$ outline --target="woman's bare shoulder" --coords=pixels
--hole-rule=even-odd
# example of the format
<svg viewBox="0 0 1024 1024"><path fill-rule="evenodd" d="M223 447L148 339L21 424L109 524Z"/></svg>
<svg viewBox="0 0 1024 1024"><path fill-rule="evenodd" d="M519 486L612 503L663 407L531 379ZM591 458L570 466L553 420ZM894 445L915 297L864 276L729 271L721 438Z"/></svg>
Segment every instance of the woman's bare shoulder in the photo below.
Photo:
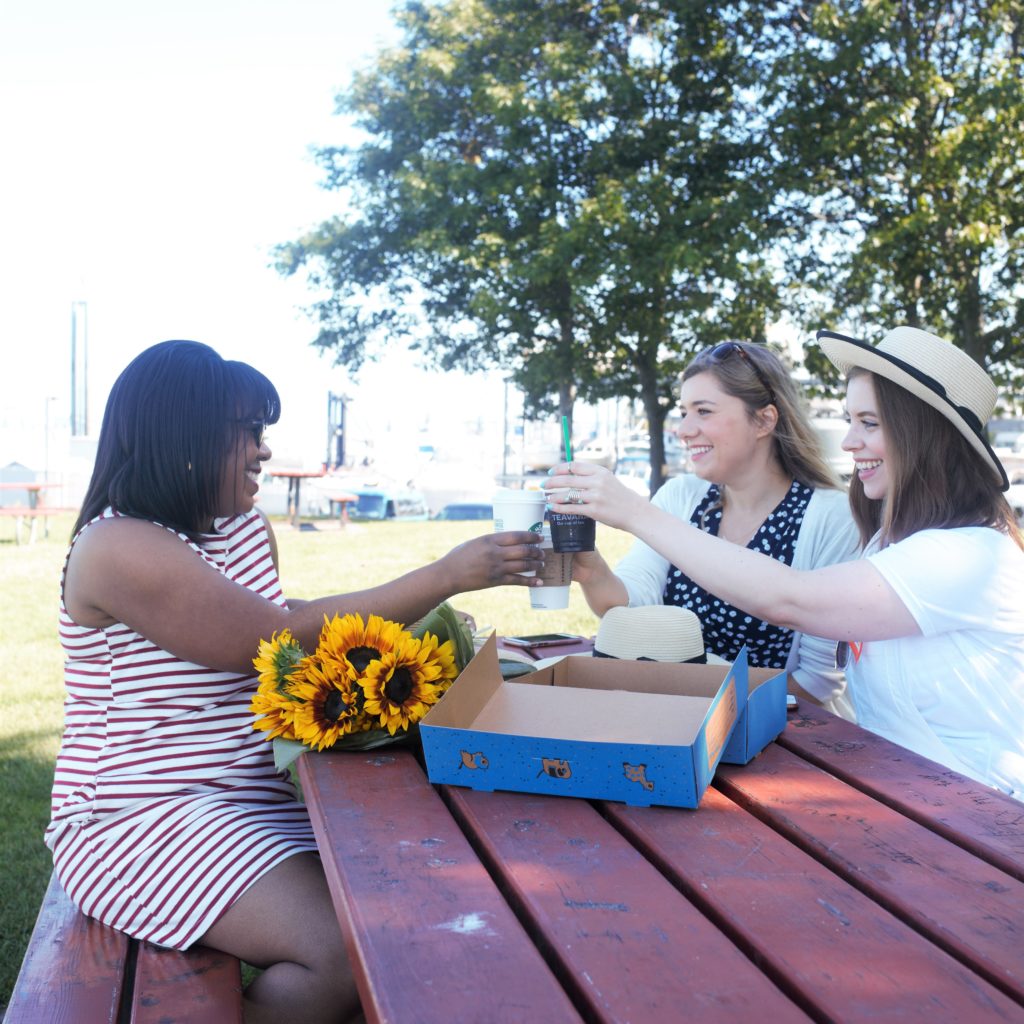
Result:
<svg viewBox="0 0 1024 1024"><path fill-rule="evenodd" d="M69 554L63 592L65 606L73 619L83 625L100 626L117 620L110 613L108 599L112 590L122 591L128 582L139 593L166 586L178 571L187 572L189 563L194 561L189 548L177 535L157 523L126 516L114 516L93 522L76 537Z"/></svg>
<svg viewBox="0 0 1024 1024"><path fill-rule="evenodd" d="M87 524L75 539L72 546L71 558L93 557L97 555L108 555L126 548L130 552L155 546L159 548L181 544L181 540L165 527L151 521L128 516L108 516Z"/></svg>

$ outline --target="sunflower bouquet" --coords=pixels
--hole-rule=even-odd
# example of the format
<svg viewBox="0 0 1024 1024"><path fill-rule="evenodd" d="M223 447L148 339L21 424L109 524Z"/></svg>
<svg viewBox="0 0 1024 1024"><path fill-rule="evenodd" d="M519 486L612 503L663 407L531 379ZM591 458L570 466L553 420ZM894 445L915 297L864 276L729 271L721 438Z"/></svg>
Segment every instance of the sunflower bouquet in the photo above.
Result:
<svg viewBox="0 0 1024 1024"><path fill-rule="evenodd" d="M419 721L444 693L475 653L469 625L445 602L410 627L371 614L365 622L357 613L325 619L316 649L308 655L287 629L261 642L254 663L260 683L249 708L255 716L254 726L274 742L275 763L282 770L303 751L332 749L365 750L415 737Z"/></svg>

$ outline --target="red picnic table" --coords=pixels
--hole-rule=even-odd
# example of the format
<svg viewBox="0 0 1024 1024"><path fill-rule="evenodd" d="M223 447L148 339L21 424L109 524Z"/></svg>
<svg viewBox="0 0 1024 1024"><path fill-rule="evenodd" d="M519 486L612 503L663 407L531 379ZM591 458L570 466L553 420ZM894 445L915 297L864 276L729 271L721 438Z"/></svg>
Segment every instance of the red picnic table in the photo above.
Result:
<svg viewBox="0 0 1024 1024"><path fill-rule="evenodd" d="M300 507L301 485L303 479L312 478L322 478L325 474L325 470L306 470L287 468L267 469L269 476L288 479L288 514L293 528L302 529L303 525L300 520Z"/></svg>
<svg viewBox="0 0 1024 1024"><path fill-rule="evenodd" d="M78 511L69 507L47 506L40 503L42 492L49 489L59 488L63 485L57 482L37 481L1 481L0 490L7 491L24 492L26 500L13 505L0 503L0 515L15 518L16 542L21 544L22 524L25 519L30 520L29 543L34 542L36 534L36 520L42 517L44 521L44 534L48 537L48 516L63 512Z"/></svg>
<svg viewBox="0 0 1024 1024"><path fill-rule="evenodd" d="M941 767L810 704L801 703L781 736L747 766L722 766L696 811L430 785L416 752L394 747L369 752L304 754L297 767L368 1022L631 1022L844 1021L1024 1021L1024 804Z"/></svg>

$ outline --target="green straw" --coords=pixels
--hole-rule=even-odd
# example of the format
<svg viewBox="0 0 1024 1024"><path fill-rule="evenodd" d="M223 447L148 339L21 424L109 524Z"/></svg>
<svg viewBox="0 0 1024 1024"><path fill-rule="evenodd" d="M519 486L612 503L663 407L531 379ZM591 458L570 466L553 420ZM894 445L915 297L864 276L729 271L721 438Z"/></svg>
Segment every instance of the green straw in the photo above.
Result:
<svg viewBox="0 0 1024 1024"><path fill-rule="evenodd" d="M572 459L572 451L569 432L568 420L567 416L562 415L562 427L566 461L571 463Z"/></svg>

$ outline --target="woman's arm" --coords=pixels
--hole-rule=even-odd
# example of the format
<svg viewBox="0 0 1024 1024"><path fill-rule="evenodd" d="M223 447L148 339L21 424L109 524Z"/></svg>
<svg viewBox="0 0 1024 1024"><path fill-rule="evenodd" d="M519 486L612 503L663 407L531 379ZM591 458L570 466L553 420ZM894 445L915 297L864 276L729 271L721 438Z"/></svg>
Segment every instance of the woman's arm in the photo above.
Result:
<svg viewBox="0 0 1024 1024"><path fill-rule="evenodd" d="M613 571L598 550L591 552L578 552L573 555L572 568L572 579L580 584L585 600L592 611L599 617L603 616L610 608L629 604L629 595L625 585Z"/></svg>
<svg viewBox="0 0 1024 1024"><path fill-rule="evenodd" d="M630 605L654 605L663 603L667 583L672 566L669 560L642 541L636 540L624 557L615 566L614 573L624 585ZM651 503L685 523L689 521L696 507L706 495L709 487L707 482L689 474L668 479L651 499Z"/></svg>
<svg viewBox="0 0 1024 1024"><path fill-rule="evenodd" d="M309 650L315 646L325 616L350 613L375 614L404 623L412 622L454 594L501 585L535 585L533 580L516 574L536 569L541 558L538 534L516 532L488 534L466 542L434 562L387 583L350 594L340 594L301 603L298 607L285 609L229 579L195 555L194 551L166 529L148 522L127 517L100 521L80 536L71 550L63 595L70 616L81 625L99 627L121 622L182 659L220 670L250 673L259 642L286 628Z"/></svg>
<svg viewBox="0 0 1024 1024"><path fill-rule="evenodd" d="M625 488L612 474L597 465L575 462L570 475L565 464L558 466L546 485L553 511L584 514L614 527L630 531L706 589L755 616L792 629L835 640L877 640L920 634L917 624L895 592L870 563L864 559L801 572L751 550L728 543L684 523ZM571 486L583 491L585 505L560 503Z"/></svg>
<svg viewBox="0 0 1024 1024"><path fill-rule="evenodd" d="M854 560L858 557L860 548L859 532L850 512L848 497L844 492L818 488L812 496L804 515L794 550L792 564L795 569L806 570ZM827 702L837 697L844 689L844 673L835 666L836 641L803 632L796 634L795 648L788 664L792 679L799 688L819 702Z"/></svg>

